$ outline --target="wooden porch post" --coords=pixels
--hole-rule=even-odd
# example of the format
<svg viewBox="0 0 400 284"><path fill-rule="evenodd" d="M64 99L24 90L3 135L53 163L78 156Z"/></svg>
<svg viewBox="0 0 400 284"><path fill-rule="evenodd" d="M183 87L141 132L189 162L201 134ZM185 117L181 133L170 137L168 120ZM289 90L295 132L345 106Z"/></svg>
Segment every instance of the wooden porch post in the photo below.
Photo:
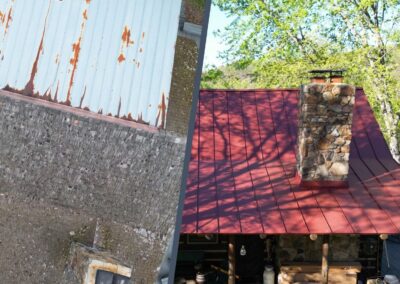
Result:
<svg viewBox="0 0 400 284"><path fill-rule="evenodd" d="M235 253L235 236L233 235L229 235L228 240L228 263L229 267L228 270L228 284L235 284L235 275L236 273L235 268L236 264Z"/></svg>
<svg viewBox="0 0 400 284"><path fill-rule="evenodd" d="M324 236L323 240L322 251L322 257L321 276L321 283L324 284L328 284L328 273L329 267L328 262L329 244L328 245L329 237L330 236Z"/></svg>

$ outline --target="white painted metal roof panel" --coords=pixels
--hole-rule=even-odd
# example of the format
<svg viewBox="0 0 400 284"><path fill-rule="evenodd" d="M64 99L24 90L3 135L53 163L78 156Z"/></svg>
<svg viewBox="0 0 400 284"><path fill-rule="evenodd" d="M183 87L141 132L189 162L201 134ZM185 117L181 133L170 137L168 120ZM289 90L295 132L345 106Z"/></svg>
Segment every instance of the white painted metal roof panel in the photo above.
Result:
<svg viewBox="0 0 400 284"><path fill-rule="evenodd" d="M31 95L96 112L147 123L159 127L164 127L172 73L173 63L177 33L181 0L54 0L40 1L18 0L0 0L0 87L27 95Z"/></svg>

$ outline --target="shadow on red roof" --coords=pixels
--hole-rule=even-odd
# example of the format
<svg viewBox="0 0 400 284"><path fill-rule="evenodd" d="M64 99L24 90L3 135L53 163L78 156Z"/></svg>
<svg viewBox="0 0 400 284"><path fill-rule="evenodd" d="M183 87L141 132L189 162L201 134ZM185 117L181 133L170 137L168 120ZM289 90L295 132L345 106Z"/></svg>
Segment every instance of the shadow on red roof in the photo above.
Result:
<svg viewBox="0 0 400 284"><path fill-rule="evenodd" d="M267 234L374 234L381 233L400 234L400 167L392 158L365 95L361 89L357 89L353 121L353 137L351 145L349 187L332 189L322 188L299 188L299 179L296 175L296 163L295 150L297 131L297 107L299 91L294 89L280 90L201 90L193 140L192 155L189 168L181 231L182 233Z"/></svg>

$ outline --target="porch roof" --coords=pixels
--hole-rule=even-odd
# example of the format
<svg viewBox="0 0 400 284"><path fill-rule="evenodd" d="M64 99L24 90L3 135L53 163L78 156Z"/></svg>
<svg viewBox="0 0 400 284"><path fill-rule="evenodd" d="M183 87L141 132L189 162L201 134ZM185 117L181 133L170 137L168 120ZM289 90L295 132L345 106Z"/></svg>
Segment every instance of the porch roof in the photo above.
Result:
<svg viewBox="0 0 400 284"><path fill-rule="evenodd" d="M325 188L303 188L299 186L300 180L296 174L296 164L295 149L297 133L297 106L299 93L298 89L261 90L201 90L197 113L181 229L181 233L268 234L382 234L400 234L400 167L393 159L362 89L357 89L352 128L353 136L351 145L349 187Z"/></svg>

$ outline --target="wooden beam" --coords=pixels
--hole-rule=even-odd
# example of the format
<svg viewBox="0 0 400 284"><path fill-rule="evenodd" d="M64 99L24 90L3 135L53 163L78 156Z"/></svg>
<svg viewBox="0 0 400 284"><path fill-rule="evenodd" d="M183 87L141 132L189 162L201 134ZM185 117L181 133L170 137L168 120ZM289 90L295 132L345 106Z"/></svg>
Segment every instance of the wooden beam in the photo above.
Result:
<svg viewBox="0 0 400 284"><path fill-rule="evenodd" d="M215 270L227 275L229 275L228 271L225 270L217 266L211 264L210 267ZM235 278L238 280L240 280L239 276L235 275Z"/></svg>
<svg viewBox="0 0 400 284"><path fill-rule="evenodd" d="M235 284L235 275L236 273L235 268L236 264L235 253L235 236L233 235L229 235L228 240L228 284Z"/></svg>
<svg viewBox="0 0 400 284"><path fill-rule="evenodd" d="M328 284L328 273L329 267L328 263L329 245L329 238L328 236L324 236L323 240L322 251L322 256L321 275L321 283L324 284Z"/></svg>

